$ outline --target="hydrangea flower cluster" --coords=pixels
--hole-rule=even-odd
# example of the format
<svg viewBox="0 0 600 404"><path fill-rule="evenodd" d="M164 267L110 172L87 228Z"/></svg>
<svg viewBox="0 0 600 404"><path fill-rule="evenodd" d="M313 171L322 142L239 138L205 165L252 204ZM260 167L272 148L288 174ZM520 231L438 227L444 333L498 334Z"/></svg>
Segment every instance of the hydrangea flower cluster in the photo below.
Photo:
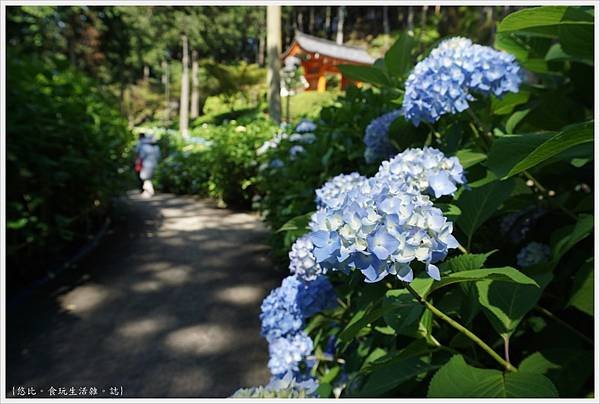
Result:
<svg viewBox="0 0 600 404"><path fill-rule="evenodd" d="M314 246L308 236L301 236L292 246L289 255L290 263L289 267L291 273L306 281L312 281L317 279L319 275L323 275L326 271L316 262L316 259L312 253Z"/></svg>
<svg viewBox="0 0 600 404"><path fill-rule="evenodd" d="M503 217L500 222L500 230L504 238L515 244L519 244L524 240L531 229L547 211L545 209L533 206L520 211L511 213Z"/></svg>
<svg viewBox="0 0 600 404"><path fill-rule="evenodd" d="M550 246L537 242L532 242L527 245L521 249L517 256L517 263L520 268L527 268L549 260L551 253Z"/></svg>
<svg viewBox="0 0 600 404"><path fill-rule="evenodd" d="M468 102L475 99L470 92L477 92L487 95L501 96L508 92L517 92L522 81L522 70L512 55L484 46L473 44L468 38L456 37L444 41L422 61L418 63L406 81L402 110L405 117L416 125L423 121L431 123L436 122L443 114L453 114L463 111L469 107Z"/></svg>
<svg viewBox="0 0 600 404"><path fill-rule="evenodd" d="M298 124L295 129L295 132L299 133L314 132L316 129L316 124L310 120L306 119L302 119Z"/></svg>
<svg viewBox="0 0 600 404"><path fill-rule="evenodd" d="M391 125L402 113L402 109L398 109L385 114L371 121L366 128L363 140L366 147L364 156L367 163L372 163L378 160L387 158L393 154L395 149L391 143L388 136L388 132Z"/></svg>
<svg viewBox="0 0 600 404"><path fill-rule="evenodd" d="M305 153L305 150L303 146L299 145L294 145L289 149L289 153L290 157L292 160L296 158L299 155Z"/></svg>
<svg viewBox="0 0 600 404"><path fill-rule="evenodd" d="M406 184L417 192L426 192L438 198L445 195L452 195L457 189L457 184L464 184L466 180L463 169L457 157L446 158L443 153L436 149L429 147L421 149L407 149L393 158L382 163L375 177L389 183L401 182Z"/></svg>
<svg viewBox="0 0 600 404"><path fill-rule="evenodd" d="M261 307L261 332L266 338L269 343L270 360L268 365L273 375L278 376L291 372L299 378L304 377L300 370L300 363L304 362L308 364L307 358L311 353L313 348L312 341L308 335L302 331L306 318L335 305L335 293L331 284L326 276L319 276L310 282L293 275L284 279L280 287L272 291L264 300Z"/></svg>
<svg viewBox="0 0 600 404"><path fill-rule="evenodd" d="M355 172L348 174L341 174L329 180L320 188L316 190L316 202L318 208L337 208L341 206L345 200L346 194L349 191L356 185L366 180L366 178Z"/></svg>
<svg viewBox="0 0 600 404"><path fill-rule="evenodd" d="M305 332L301 331L294 335L283 338L277 338L269 342L269 357L268 366L271 372L275 376L281 376L288 372L290 372L297 377L302 378L300 374L300 363L306 360L311 354L313 350L313 343L311 339ZM307 366L312 365L307 362Z"/></svg>
<svg viewBox="0 0 600 404"><path fill-rule="evenodd" d="M273 377L267 385L256 387L240 389L233 394L231 398L317 398L316 391L318 383L315 379L309 378L301 381L297 380L291 372L287 372L283 377Z"/></svg>
<svg viewBox="0 0 600 404"><path fill-rule="evenodd" d="M316 141L316 136L312 133L303 133L305 134L293 133L288 139L292 142L298 142L308 144L314 143L315 139Z"/></svg>
<svg viewBox="0 0 600 404"><path fill-rule="evenodd" d="M308 282L304 281L296 276L288 276L282 282L281 286L273 290L264 300L261 307L262 334L269 340L294 334L304 326L304 319L320 311L330 307L335 303L335 294L332 286L327 278L322 276Z"/></svg>
<svg viewBox="0 0 600 404"><path fill-rule="evenodd" d="M284 163L281 159L276 159L278 158L271 160L269 164L269 167L275 169L283 168L285 164Z"/></svg>
<svg viewBox="0 0 600 404"><path fill-rule="evenodd" d="M375 177L359 182L346 192L342 203L333 207L322 208L313 215L310 225L312 231L309 236L314 246L313 255L320 266L328 270L341 270L358 269L364 274L366 283L376 282L391 274L406 282L412 282L413 272L410 264L415 261L423 263L430 278L440 280L440 272L435 263L444 259L449 249L458 248L458 241L452 236L453 224L444 217L442 211L434 206L429 197L420 192L431 190L437 196L454 193L457 183L464 183L463 170L458 160L446 159L439 150L427 148L422 150L416 149L408 150L389 161L383 163Z"/></svg>

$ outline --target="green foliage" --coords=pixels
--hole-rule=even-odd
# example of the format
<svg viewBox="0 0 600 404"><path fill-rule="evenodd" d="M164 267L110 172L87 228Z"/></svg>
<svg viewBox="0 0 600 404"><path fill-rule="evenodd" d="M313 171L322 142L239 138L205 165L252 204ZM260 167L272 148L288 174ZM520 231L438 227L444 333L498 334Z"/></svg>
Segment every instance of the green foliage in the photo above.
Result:
<svg viewBox="0 0 600 404"><path fill-rule="evenodd" d="M125 189L127 178L126 173L130 172L128 151L133 139L112 98L108 96L91 80L81 73L57 63L45 62L19 54L9 53L7 69L7 228L7 261L9 282L18 281L26 282L40 275L51 265L60 261L67 248L95 232L110 206L112 197Z"/></svg>
<svg viewBox="0 0 600 404"><path fill-rule="evenodd" d="M511 398L524 398L528 397L541 398L558 396L556 388L548 378L538 373L520 371L513 373L504 373L498 370L476 368L467 364L462 356L456 355L433 376L429 387L428 398L459 398L463 397L482 398L496 398L500 397Z"/></svg>
<svg viewBox="0 0 600 404"><path fill-rule="evenodd" d="M339 307L310 320L306 329L315 342L315 352L323 353L330 336L338 338L334 355L317 361L312 374L321 380L321 396L332 395L334 384L343 385L341 397L586 397L593 389L591 360L582 360L586 351L589 355L593 293L593 104L589 89L594 76L585 50L594 42L589 30L590 8L544 7L519 10L500 24L495 46L514 54L528 72L520 92L502 97L477 97L467 112L444 117L434 124L415 127L398 118L387 134L399 152L408 147L432 146L458 158L466 169L468 184L452 196L434 202L455 225L453 233L464 248L439 263L441 282L420 277L424 270L414 265L415 277L409 287L391 276L375 284L365 284L357 271L327 273L335 286ZM342 66L345 75L374 85L365 89L350 89L331 106L322 109L316 121L316 140L299 159L292 160L286 155L292 143L285 141L265 156L265 163L279 157L285 163L283 168L260 171L261 209L274 232L276 252L285 258L292 242L304 233L310 213L315 210L314 191L335 174L355 172L372 176L378 165L364 163L362 139L366 125L374 118L401 105L404 80L414 63L426 54L417 38L402 34L384 57L370 67ZM548 245L551 256L525 268L518 253L532 241ZM571 357L581 360L581 369L576 369ZM342 366L347 379L339 375Z"/></svg>
<svg viewBox="0 0 600 404"><path fill-rule="evenodd" d="M462 212L457 221L458 226L461 228L468 238L468 245L470 246L472 238L476 231L485 221L491 217L502 203L511 196L510 195L515 183L511 181L504 181L502 182L494 182L484 186L468 191L464 191L458 199L457 205Z"/></svg>
<svg viewBox="0 0 600 404"><path fill-rule="evenodd" d="M209 124L205 123L192 129L192 138L185 142L177 132L174 136L165 137L164 156L157 169L157 185L162 191L213 197L231 206L241 208L250 208L257 193L256 186L259 162L255 151L274 134L276 127L270 120L259 114L254 114L242 118L240 121L229 121L220 125Z"/></svg>

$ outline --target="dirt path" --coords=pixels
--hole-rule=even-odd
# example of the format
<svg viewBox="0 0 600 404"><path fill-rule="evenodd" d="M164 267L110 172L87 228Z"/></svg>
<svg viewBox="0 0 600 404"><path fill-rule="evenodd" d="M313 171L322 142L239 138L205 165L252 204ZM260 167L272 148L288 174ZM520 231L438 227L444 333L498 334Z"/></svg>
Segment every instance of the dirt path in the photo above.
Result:
<svg viewBox="0 0 600 404"><path fill-rule="evenodd" d="M263 298L281 277L269 262L265 240L267 233L256 216L216 208L210 202L169 195L159 195L149 201L131 195L120 209L123 224L90 256L73 272L78 275L59 290L39 292L25 305L7 314L7 391L10 396L13 387L36 387L38 396L46 396L49 387L97 387L100 395L107 396L112 386L123 386L124 397L226 397L240 387L267 383L269 376L267 368L267 345L259 333L259 307Z"/></svg>

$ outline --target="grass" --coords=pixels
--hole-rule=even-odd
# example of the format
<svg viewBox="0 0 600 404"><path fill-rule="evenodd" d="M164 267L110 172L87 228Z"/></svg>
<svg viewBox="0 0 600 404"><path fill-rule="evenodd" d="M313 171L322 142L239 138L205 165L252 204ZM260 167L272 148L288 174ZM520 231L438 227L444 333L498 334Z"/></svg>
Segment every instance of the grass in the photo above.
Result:
<svg viewBox="0 0 600 404"><path fill-rule="evenodd" d="M219 124L226 119L238 119L246 115L256 114L258 112L267 112L268 108L265 101L258 103L245 101L240 97L230 104L226 103L222 97L218 96L214 96L207 99L204 110L205 113L191 123L191 128L206 123ZM295 122L303 117L307 117L311 119L317 118L322 107L332 104L337 97L343 93L338 90L319 93L315 91L298 93L290 98L290 121ZM287 97L282 97L282 120L287 120Z"/></svg>
<svg viewBox="0 0 600 404"><path fill-rule="evenodd" d="M290 119L292 122L296 121L302 117L307 117L313 119L317 117L322 107L332 104L337 97L343 93L337 89L336 91L318 92L314 91L298 93L290 98ZM286 106L287 104L287 97L282 97L282 119L286 120L287 116Z"/></svg>

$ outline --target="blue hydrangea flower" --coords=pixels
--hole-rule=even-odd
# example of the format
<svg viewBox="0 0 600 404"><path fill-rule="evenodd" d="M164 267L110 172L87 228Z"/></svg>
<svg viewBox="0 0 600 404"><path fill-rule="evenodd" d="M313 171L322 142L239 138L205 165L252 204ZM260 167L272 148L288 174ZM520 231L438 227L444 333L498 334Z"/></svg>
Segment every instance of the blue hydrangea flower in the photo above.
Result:
<svg viewBox="0 0 600 404"><path fill-rule="evenodd" d="M517 92L522 81L523 72L512 55L483 46L474 44L466 38L456 37L444 41L422 61L418 63L406 81L402 110L406 119L412 121L415 126L423 121L433 123L437 121L442 115L459 113L469 107L469 101L475 100L472 93L476 92L486 95L494 94L499 97L508 92Z"/></svg>
<svg viewBox="0 0 600 404"><path fill-rule="evenodd" d="M292 246L289 254L290 264L289 268L291 273L306 281L313 281L320 275L324 274L325 270L317 263L312 251L314 246L309 237L307 236L303 236L296 240L296 241Z"/></svg>
<svg viewBox="0 0 600 404"><path fill-rule="evenodd" d="M466 182L463 168L457 157L446 158L442 152L429 146L422 149L407 149L393 158L382 163L375 177L387 183L396 182L402 182L420 192L426 192L438 198L444 195L451 195L457 190L457 186Z"/></svg>
<svg viewBox="0 0 600 404"><path fill-rule="evenodd" d="M311 377L300 379L295 378L292 372L288 372L281 377L273 377L270 381L265 387L269 389L277 391L286 390L303 391L310 395L315 392L318 387L318 381Z"/></svg>
<svg viewBox="0 0 600 404"><path fill-rule="evenodd" d="M551 254L551 250L549 246L538 242L531 242L526 246L521 249L517 256L517 265L521 268L527 268L549 260Z"/></svg>
<svg viewBox="0 0 600 404"><path fill-rule="evenodd" d="M282 282L281 286L273 290L264 300L261 306L261 333L270 341L276 338L292 335L300 331L304 325L304 320L318 312L332 307L335 303L335 293L331 284L326 277L320 276L309 282L304 281L295 276L288 276Z"/></svg>
<svg viewBox="0 0 600 404"><path fill-rule="evenodd" d="M305 150L303 146L299 145L295 145L290 148L289 153L291 159L295 159L298 155L305 153Z"/></svg>
<svg viewBox="0 0 600 404"><path fill-rule="evenodd" d="M531 229L547 211L545 209L533 206L520 211L508 214L501 219L500 224L500 231L504 238L515 244L519 244L524 240Z"/></svg>
<svg viewBox="0 0 600 404"><path fill-rule="evenodd" d="M370 163L390 157L394 153L395 149L389 139L388 132L391 125L402 113L402 109L398 109L383 115L371 121L366 128L363 141L366 146L364 157L367 163Z"/></svg>
<svg viewBox="0 0 600 404"><path fill-rule="evenodd" d="M414 261L423 262L428 275L439 281L440 273L435 263L444 260L449 249L458 248L458 243L452 235L453 226L433 204L428 196L421 194L421 189L430 189L424 170L435 170L440 161L435 158L425 158L421 157L421 161L413 159L412 164L385 165L375 177L360 183L347 192L343 204L336 208L323 208L313 215L310 225L312 230L310 237L314 245L313 254L322 267L334 270L358 269L363 273L366 282L377 282L389 275L393 275L406 282L412 281L413 275L410 263ZM462 170L454 172L451 166L442 165L439 172L449 169L448 177L461 180ZM410 175L405 175L402 170L414 170ZM435 156L433 149L425 157Z"/></svg>
<svg viewBox="0 0 600 404"><path fill-rule="evenodd" d="M319 386L317 380L310 377L297 378L292 372L288 372L282 376L272 377L270 381L267 385L263 386L239 389L230 397L234 398L317 398L316 390Z"/></svg>
<svg viewBox="0 0 600 404"><path fill-rule="evenodd" d="M310 132L314 132L316 129L316 124L310 120L306 119L302 119L298 124L295 129L295 132L301 133Z"/></svg>
<svg viewBox="0 0 600 404"><path fill-rule="evenodd" d="M300 366L304 362L308 367L312 365L308 359L313 350L313 343L310 337L304 332L300 332L292 336L285 338L277 338L271 341L269 345L269 354L270 358L268 362L268 366L272 374L277 377L281 377L289 372L295 377L303 377Z"/></svg>
<svg viewBox="0 0 600 404"><path fill-rule="evenodd" d="M283 161L279 159L274 159L269 163L269 167L274 169L278 169L284 167L284 165L285 165Z"/></svg>
<svg viewBox="0 0 600 404"><path fill-rule="evenodd" d="M316 141L316 136L312 133L303 133L305 134L293 133L288 139L292 142L298 142L308 144L314 143L315 139Z"/></svg>
<svg viewBox="0 0 600 404"><path fill-rule="evenodd" d="M316 202L318 208L326 207L335 208L339 207L343 202L347 192L357 184L367 179L356 172L349 174L341 174L330 179L320 188L316 190Z"/></svg>
<svg viewBox="0 0 600 404"><path fill-rule="evenodd" d="M261 320L261 334L269 340L295 333L302 328L304 324L304 320L296 302L297 291L294 289L285 288L283 286L273 290L262 302L260 318Z"/></svg>

